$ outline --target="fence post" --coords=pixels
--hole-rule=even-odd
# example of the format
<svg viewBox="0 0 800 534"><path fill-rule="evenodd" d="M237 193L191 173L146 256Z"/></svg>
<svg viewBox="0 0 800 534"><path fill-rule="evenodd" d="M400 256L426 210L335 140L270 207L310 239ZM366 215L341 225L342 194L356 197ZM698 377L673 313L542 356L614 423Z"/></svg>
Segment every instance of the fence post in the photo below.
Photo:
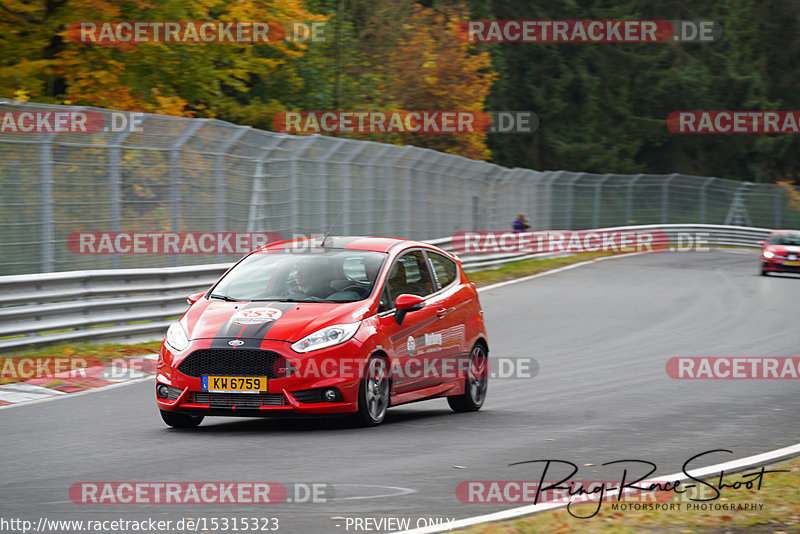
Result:
<svg viewBox="0 0 800 534"><path fill-rule="evenodd" d="M460 157L454 155L449 157L452 163L446 167L443 172L439 174L437 181L438 192L436 197L442 201L445 197L445 185L444 187L445 176L450 179L451 183L460 181L461 177L452 174L453 170L461 165L462 161ZM444 209L438 209L437 226L437 237L447 237L448 233L452 234L453 233L445 230L444 215ZM453 227L456 226L452 224L449 226ZM459 189L463 191L463 187Z"/></svg>
<svg viewBox="0 0 800 534"><path fill-rule="evenodd" d="M779 185L775 185L774 212L774 228L778 229L782 228L783 224L782 220L783 196L783 186Z"/></svg>
<svg viewBox="0 0 800 534"><path fill-rule="evenodd" d="M638 174L633 177L633 179L627 183L626 200L626 216L625 225L630 225L633 220L633 188L636 183L643 177L643 174Z"/></svg>
<svg viewBox="0 0 800 534"><path fill-rule="evenodd" d="M115 134L112 138L109 147L109 155L110 201L111 232L121 232L121 189L122 185L121 172L121 145L131 133L127 131ZM111 260L112 268L120 268L121 264L121 259L119 254L113 254Z"/></svg>
<svg viewBox="0 0 800 534"><path fill-rule="evenodd" d="M498 230L497 223L497 185L501 180L494 177L491 173L487 171L484 176L488 179L489 198L491 213L487 218L488 228L492 230Z"/></svg>
<svg viewBox="0 0 800 534"><path fill-rule="evenodd" d="M226 178L225 173L225 157L230 147L244 135L252 127L246 126L239 126L227 139L222 142L215 156L215 169L216 221L216 231L221 232L227 231L226 225L227 215L227 191L225 187ZM218 261L224 261L224 254L219 253L217 256Z"/></svg>
<svg viewBox="0 0 800 534"><path fill-rule="evenodd" d="M343 197L341 213L342 213L340 220L342 225L343 231L341 235L350 235L351 231L350 218L351 190L352 186L351 177L354 163L352 161L369 147L370 143L364 143L359 149L358 147L349 155L344 157L341 162L346 165L347 171L343 177ZM342 141L341 147L354 142L355 141Z"/></svg>
<svg viewBox="0 0 800 534"><path fill-rule="evenodd" d="M518 213L523 213L527 216L529 212L525 203L525 195L522 186L522 173L523 169L515 167L508 171L507 175L506 182L512 184L513 189L508 202L504 204L507 206L513 206L511 215L515 217ZM508 229L508 217L505 217L503 222ZM514 217L510 220L513 221Z"/></svg>
<svg viewBox="0 0 800 534"><path fill-rule="evenodd" d="M298 158L303 155L307 148L313 144L316 140L315 136L306 136L297 142L298 146L292 150L290 154L288 154L291 159L289 165L289 170L290 174L289 179L290 186L289 197L290 208L289 217L289 224L290 230L293 235L299 233L298 213L299 195L299 191L300 187L299 180Z"/></svg>
<svg viewBox="0 0 800 534"><path fill-rule="evenodd" d="M563 175L566 171L558 171L554 172L546 171L551 175L546 182L546 194L545 194L547 214L547 223L542 229L550 230L554 229L553 216L553 188L555 181Z"/></svg>
<svg viewBox="0 0 800 534"><path fill-rule="evenodd" d="M192 119L189 124L170 147L169 166L170 188L170 200L171 228L174 233L180 231L180 188L181 184L180 179L180 151L182 146L206 121L206 119ZM172 254L172 266L178 266L180 262L179 254Z"/></svg>
<svg viewBox="0 0 800 534"><path fill-rule="evenodd" d="M699 205L700 211L699 224L706 224L707 208L707 197L706 193L707 187L717 178L711 177L704 181L700 189L699 199L700 207Z"/></svg>
<svg viewBox="0 0 800 534"><path fill-rule="evenodd" d="M41 252L41 270L46 273L53 272L54 268L53 244L54 238L54 222L53 175L52 168L53 164L52 143L55 134L44 134L40 149L40 165L41 169L40 184L40 191L42 211Z"/></svg>
<svg viewBox="0 0 800 534"><path fill-rule="evenodd" d="M265 190L264 184L267 177L265 170L265 161L277 151L283 150L281 146L286 138L285 134L275 134L275 135L264 138L270 142L264 143L260 146L258 155L250 158L255 164L248 209L247 232L264 231L262 226L258 223L265 218L261 213L261 209L266 203L262 197ZM270 231L276 231L275 227L266 229ZM282 238L288 238L288 236L283 235ZM279 228L282 232L285 229Z"/></svg>
<svg viewBox="0 0 800 534"><path fill-rule="evenodd" d="M382 156L392 148L397 148L392 145L377 145L374 155L365 161L364 165L371 171L376 167L378 162ZM370 172L370 176L374 177L370 181L368 203L369 207L373 209L376 205L376 196L375 192L377 187L377 180L374 179L376 173ZM365 233L372 235L383 235L382 232L377 231L377 222L374 216L374 212L371 211L368 231ZM390 160L392 163L396 157ZM387 166L385 163L383 166Z"/></svg>
<svg viewBox="0 0 800 534"><path fill-rule="evenodd" d="M566 225L565 230L572 230L573 222L573 214L574 192L574 185L585 173L581 172L576 174L573 178L568 181L566 217Z"/></svg>
<svg viewBox="0 0 800 534"><path fill-rule="evenodd" d="M524 207L523 200L519 185L518 175L520 169L515 167L510 169L504 169L503 176L500 183L504 189L505 195L501 201L496 204L498 207L503 206L511 208L510 213L503 213L498 209L496 213L499 212L503 214L497 218L498 224L497 229L501 228L506 229L510 228L510 223L514 221L517 214L522 213L528 214ZM508 194L507 187L512 187L512 193ZM509 222L509 214L511 217Z"/></svg>
<svg viewBox="0 0 800 534"><path fill-rule="evenodd" d="M525 191L525 197L526 215L528 215L532 230L536 228L535 223L535 199L534 189L536 185L535 182L535 175L532 170L525 169L521 176L521 180L524 185Z"/></svg>
<svg viewBox="0 0 800 534"><path fill-rule="evenodd" d="M416 170L417 164L421 162L427 153L425 149L414 147L406 147L409 149L413 149L416 156L410 162L406 170L407 183L406 181L405 199L406 203L405 224L406 239L411 239L414 231L413 220L414 204L413 199L414 187L414 182L416 178Z"/></svg>
<svg viewBox="0 0 800 534"><path fill-rule="evenodd" d="M752 182L746 181L739 186L734 193L732 202L730 207L724 224L728 225L732 224L752 226L752 222L743 199L742 198L742 193L746 191L748 187L753 186Z"/></svg>
<svg viewBox="0 0 800 534"><path fill-rule="evenodd" d="M603 183L610 179L612 175L607 173L595 186L594 210L593 217L593 228L599 228L599 216L601 205L601 192Z"/></svg>
<svg viewBox="0 0 800 534"><path fill-rule="evenodd" d="M424 173L424 178L428 178L432 168L438 163L442 155L432 150L426 149L422 149L423 156L416 162L413 169L414 173L423 172ZM429 204L433 191L432 184L433 186L432 180L428 179L425 179L427 196L426 200ZM411 239L425 239L427 236L412 235ZM428 215L430 214L430 210L425 209ZM430 227L431 220L427 219ZM428 161L427 162L425 156L427 156Z"/></svg>
<svg viewBox="0 0 800 534"><path fill-rule="evenodd" d="M321 156L318 164L320 180L318 180L318 200L320 204L320 233L325 234L329 229L328 220L332 225L339 211L331 218L328 213L327 192L327 185L329 181L330 173L330 164L329 160L346 142L338 138L332 138L333 142L332 146Z"/></svg>
<svg viewBox="0 0 800 534"><path fill-rule="evenodd" d="M673 173L666 179L662 185L662 224L666 224L668 217L668 208L669 192L668 188L671 181L675 179L678 175L677 173Z"/></svg>
<svg viewBox="0 0 800 534"><path fill-rule="evenodd" d="M471 160L464 158L458 168L459 176L463 185L461 192L463 200L463 207L460 211L460 217L454 219L453 233L460 230L469 230L473 226L475 221L472 219L473 211L473 197L474 195L472 178L467 178L470 174L469 172Z"/></svg>

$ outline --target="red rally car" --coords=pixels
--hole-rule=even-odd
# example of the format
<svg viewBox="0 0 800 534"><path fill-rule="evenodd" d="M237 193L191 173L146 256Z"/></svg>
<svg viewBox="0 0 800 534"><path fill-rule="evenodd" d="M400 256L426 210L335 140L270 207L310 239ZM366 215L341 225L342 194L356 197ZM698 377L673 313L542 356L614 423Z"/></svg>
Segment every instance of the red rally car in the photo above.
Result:
<svg viewBox="0 0 800 534"><path fill-rule="evenodd" d="M272 243L248 254L225 273L209 291L189 296L191 306L181 319L170 326L160 351L155 395L163 420L172 427L195 427L207 416L270 416L282 414L351 414L366 426L381 424L390 406L445 396L451 408L456 412L478 411L484 402L488 380L488 346L482 311L475 287L466 277L456 256L423 242L387 238L332 237Z"/></svg>
<svg viewBox="0 0 800 534"><path fill-rule="evenodd" d="M759 244L762 245L761 256L761 274L766 275L770 272L777 272L800 273L800 231L790 230L774 230L765 241L760 241Z"/></svg>

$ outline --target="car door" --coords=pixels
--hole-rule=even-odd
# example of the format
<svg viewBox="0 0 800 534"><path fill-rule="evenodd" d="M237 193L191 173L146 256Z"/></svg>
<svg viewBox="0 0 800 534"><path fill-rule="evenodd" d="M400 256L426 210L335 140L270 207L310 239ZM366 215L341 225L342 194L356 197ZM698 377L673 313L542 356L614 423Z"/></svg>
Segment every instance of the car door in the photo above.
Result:
<svg viewBox="0 0 800 534"><path fill-rule="evenodd" d="M436 292L429 298L428 303L435 312L438 319L430 336L432 340L440 344L439 362L441 381L456 379L463 379L466 366L466 355L468 351L466 344L466 327L468 310L464 296L463 287L458 284L458 270L456 261L430 249L425 252L433 276Z"/></svg>
<svg viewBox="0 0 800 534"><path fill-rule="evenodd" d="M426 376L425 361L439 357L441 346L432 342L431 335L437 326L438 319L435 308L427 302L421 310L406 313L401 324L396 323L396 311L393 303L400 294L412 294L424 297L430 296L434 291L434 283L423 251L419 249L412 249L401 254L392 265L381 293L381 302L378 315L381 329L389 340L394 357L393 368L393 390L396 395L426 388L430 381Z"/></svg>

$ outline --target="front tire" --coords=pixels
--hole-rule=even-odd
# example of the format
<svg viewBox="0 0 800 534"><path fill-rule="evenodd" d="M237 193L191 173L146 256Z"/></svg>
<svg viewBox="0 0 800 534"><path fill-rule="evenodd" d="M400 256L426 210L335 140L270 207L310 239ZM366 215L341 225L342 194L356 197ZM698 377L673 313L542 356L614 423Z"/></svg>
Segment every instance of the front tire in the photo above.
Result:
<svg viewBox="0 0 800 534"><path fill-rule="evenodd" d="M762 276L767 276L768 271L765 268L765 264L762 263L761 270L761 272L760 270Z"/></svg>
<svg viewBox="0 0 800 534"><path fill-rule="evenodd" d="M484 345L478 343L473 347L470 357L470 363L468 375L465 379L465 386L463 395L447 397L447 401L451 409L455 412L472 412L480 410L484 402L488 386L488 352Z"/></svg>
<svg viewBox="0 0 800 534"><path fill-rule="evenodd" d="M204 417L203 415L196 415L160 410L161 416L164 422L171 427L176 428L193 428L198 426L203 421Z"/></svg>
<svg viewBox="0 0 800 534"><path fill-rule="evenodd" d="M383 422L388 408L390 395L390 384L386 360L379 357L371 357L365 368L364 376L361 380L358 397L358 412L356 416L357 421L363 426L377 426Z"/></svg>

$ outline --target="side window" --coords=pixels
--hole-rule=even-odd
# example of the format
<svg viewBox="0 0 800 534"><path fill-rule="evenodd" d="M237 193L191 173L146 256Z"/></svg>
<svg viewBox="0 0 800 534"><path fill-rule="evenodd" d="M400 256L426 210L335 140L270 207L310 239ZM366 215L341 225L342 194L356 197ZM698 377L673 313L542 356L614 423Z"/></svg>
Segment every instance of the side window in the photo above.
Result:
<svg viewBox="0 0 800 534"><path fill-rule="evenodd" d="M437 280L442 289L455 281L457 276L457 267L455 262L451 259L445 256L435 252L427 251L427 254L431 262Z"/></svg>
<svg viewBox="0 0 800 534"><path fill-rule="evenodd" d="M400 256L391 269L387 283L390 297L392 304L399 294L407 293L425 297L433 292L433 286L428 269L422 251L413 251Z"/></svg>
<svg viewBox="0 0 800 534"><path fill-rule="evenodd" d="M389 296L388 287L384 287L384 288L381 292L379 303L378 312L379 313L392 309L394 307L392 302Z"/></svg>

